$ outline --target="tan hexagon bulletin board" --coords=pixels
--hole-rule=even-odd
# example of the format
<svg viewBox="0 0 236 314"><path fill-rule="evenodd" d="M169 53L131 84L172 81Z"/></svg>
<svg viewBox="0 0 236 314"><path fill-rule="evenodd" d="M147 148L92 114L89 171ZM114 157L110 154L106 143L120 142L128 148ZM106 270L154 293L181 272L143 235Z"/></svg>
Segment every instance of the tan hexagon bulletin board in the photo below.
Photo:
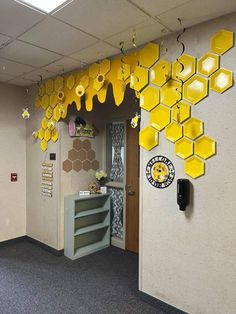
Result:
<svg viewBox="0 0 236 314"><path fill-rule="evenodd" d="M62 165L62 169L66 172L69 172L73 170L77 172L81 171L82 169L86 171L92 170L96 171L99 167L99 161L96 160L96 154L94 150L93 150L91 146L91 142L87 139L83 141L79 139L75 139L73 142L73 147L68 153L68 158L64 161Z"/></svg>

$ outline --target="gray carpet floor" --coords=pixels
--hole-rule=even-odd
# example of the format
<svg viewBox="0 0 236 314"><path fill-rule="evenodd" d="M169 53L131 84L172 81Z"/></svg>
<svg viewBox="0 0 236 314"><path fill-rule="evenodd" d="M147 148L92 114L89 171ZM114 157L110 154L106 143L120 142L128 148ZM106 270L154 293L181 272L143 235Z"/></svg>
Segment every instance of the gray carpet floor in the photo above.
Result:
<svg viewBox="0 0 236 314"><path fill-rule="evenodd" d="M138 282L138 259L137 255L112 247L85 257L75 261L72 261L64 257L57 257L30 243L26 242L23 242L0 248L0 313L4 314L27 313L31 314L38 313L68 313L91 314L116 314L121 313L126 314L153 313L164 314L163 310L155 308L149 304L141 300L137 292Z"/></svg>

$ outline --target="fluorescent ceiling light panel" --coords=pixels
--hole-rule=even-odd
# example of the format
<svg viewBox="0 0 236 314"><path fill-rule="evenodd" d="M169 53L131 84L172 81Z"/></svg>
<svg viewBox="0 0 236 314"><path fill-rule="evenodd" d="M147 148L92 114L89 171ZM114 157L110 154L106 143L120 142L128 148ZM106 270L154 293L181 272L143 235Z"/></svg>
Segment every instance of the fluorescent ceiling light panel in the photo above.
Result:
<svg viewBox="0 0 236 314"><path fill-rule="evenodd" d="M47 13L50 13L56 9L60 6L64 4L67 4L73 1L63 0L15 0L15 1L24 5L28 5L26 6L31 7L34 9L37 9Z"/></svg>

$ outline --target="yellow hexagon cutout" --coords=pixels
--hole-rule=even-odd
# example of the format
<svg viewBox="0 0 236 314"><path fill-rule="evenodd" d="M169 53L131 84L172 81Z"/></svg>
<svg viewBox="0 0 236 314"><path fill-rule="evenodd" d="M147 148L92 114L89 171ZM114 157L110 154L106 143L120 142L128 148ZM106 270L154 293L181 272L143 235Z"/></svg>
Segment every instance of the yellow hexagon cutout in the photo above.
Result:
<svg viewBox="0 0 236 314"><path fill-rule="evenodd" d="M48 119L45 117L44 117L41 122L41 126L45 131L47 129Z"/></svg>
<svg viewBox="0 0 236 314"><path fill-rule="evenodd" d="M58 122L60 119L61 118L60 105L58 105L54 108L53 115L53 119Z"/></svg>
<svg viewBox="0 0 236 314"><path fill-rule="evenodd" d="M130 64L122 63L118 70L117 74L117 78L122 81L125 81L128 77L129 79L131 69Z"/></svg>
<svg viewBox="0 0 236 314"><path fill-rule="evenodd" d="M221 55L223 54L234 46L234 36L233 32L223 29L222 29L214 35L211 39L211 51Z"/></svg>
<svg viewBox="0 0 236 314"><path fill-rule="evenodd" d="M181 98L181 89L182 91L181 83L178 82L174 80L169 80L167 83L160 88L160 102L170 107L171 107L177 103Z"/></svg>
<svg viewBox="0 0 236 314"><path fill-rule="evenodd" d="M50 98L49 103L51 108L55 108L55 107L57 104L58 100L57 93L52 93L50 96Z"/></svg>
<svg viewBox="0 0 236 314"><path fill-rule="evenodd" d="M152 68L150 74L150 82L160 87L164 85L171 77L171 63L167 61L163 60L159 60Z"/></svg>
<svg viewBox="0 0 236 314"><path fill-rule="evenodd" d="M85 75L81 78L80 82L80 86L81 85L85 88L83 89L87 89L89 85L89 76Z"/></svg>
<svg viewBox="0 0 236 314"><path fill-rule="evenodd" d="M215 91L219 93L222 93L228 89L233 86L233 75L232 71L222 68L221 68L215 72L210 78L210 88Z"/></svg>
<svg viewBox="0 0 236 314"><path fill-rule="evenodd" d="M203 161L198 158L194 156L191 157L185 161L184 168L186 174L195 179L203 175L204 175L205 171L205 165Z"/></svg>
<svg viewBox="0 0 236 314"><path fill-rule="evenodd" d="M199 73L208 77L213 73L219 68L219 56L215 54L211 53L206 53L204 56L199 59L198 64L198 73Z"/></svg>
<svg viewBox="0 0 236 314"><path fill-rule="evenodd" d="M56 125L56 121L52 118L48 121L47 128L52 131L55 127Z"/></svg>
<svg viewBox="0 0 236 314"><path fill-rule="evenodd" d="M194 75L194 76L184 83L183 88L183 95L184 99L195 105L196 104L206 97L208 94L208 80L198 75Z"/></svg>
<svg viewBox="0 0 236 314"><path fill-rule="evenodd" d="M41 100L38 96L35 101L35 107L40 108L42 104L41 105Z"/></svg>
<svg viewBox="0 0 236 314"><path fill-rule="evenodd" d="M153 127L160 131L167 126L170 122L170 109L162 105L159 105L153 109L150 113L150 122Z"/></svg>
<svg viewBox="0 0 236 314"><path fill-rule="evenodd" d="M148 111L150 111L159 104L159 89L155 88L151 86L147 86L140 94L140 107Z"/></svg>
<svg viewBox="0 0 236 314"><path fill-rule="evenodd" d="M140 51L139 56L139 62L140 66L143 66L149 68L159 59L159 45L154 43L149 43Z"/></svg>
<svg viewBox="0 0 236 314"><path fill-rule="evenodd" d="M41 141L44 137L44 134L45 132L41 127L38 131L38 137Z"/></svg>
<svg viewBox="0 0 236 314"><path fill-rule="evenodd" d="M111 67L110 61L109 59L105 59L101 61L100 66L100 72L105 75L109 72Z"/></svg>
<svg viewBox="0 0 236 314"><path fill-rule="evenodd" d="M49 95L53 92L54 88L54 83L52 79L48 79L50 80L47 80L46 85L45 83L46 93Z"/></svg>
<svg viewBox="0 0 236 314"><path fill-rule="evenodd" d="M183 122L189 118L191 114L191 106L186 103L182 101L181 101L172 107L172 119L178 123L182 123Z"/></svg>
<svg viewBox="0 0 236 314"><path fill-rule="evenodd" d="M175 145L175 154L180 157L180 158L185 159L193 155L193 148L194 150L193 142L186 138L182 138L176 142Z"/></svg>
<svg viewBox="0 0 236 314"><path fill-rule="evenodd" d="M45 114L48 119L50 119L51 118L53 113L53 109L49 106L47 109Z"/></svg>
<svg viewBox="0 0 236 314"><path fill-rule="evenodd" d="M46 109L49 105L49 100L50 100L49 96L45 94L42 98L41 105L44 110L46 110Z"/></svg>
<svg viewBox="0 0 236 314"><path fill-rule="evenodd" d="M180 56L177 61L174 62L172 66L172 78L177 80L181 80L184 82L190 78L196 71L196 58L192 56L187 54L184 54Z"/></svg>
<svg viewBox="0 0 236 314"><path fill-rule="evenodd" d="M139 91L143 88L148 84L148 70L139 66L137 66L134 71L131 75L130 80L130 88L135 89L133 90Z"/></svg>
<svg viewBox="0 0 236 314"><path fill-rule="evenodd" d="M189 137L187 138L193 139L193 140L197 138L201 135L203 134L203 122L201 120L194 118L190 118L190 119L186 121L183 125L184 131L184 136Z"/></svg>
<svg viewBox="0 0 236 314"><path fill-rule="evenodd" d="M43 84L41 84L38 89L38 95L42 97L45 93L45 85Z"/></svg>
<svg viewBox="0 0 236 314"><path fill-rule="evenodd" d="M70 90L74 87L75 83L75 79L74 75L71 74L71 76L70 74L66 81L66 85L69 90Z"/></svg>
<svg viewBox="0 0 236 314"><path fill-rule="evenodd" d="M197 139L194 145L195 145L195 154L200 157L204 159L207 159L215 155L216 151L216 144L214 140L207 136L202 136L201 138Z"/></svg>
<svg viewBox="0 0 236 314"><path fill-rule="evenodd" d="M180 139L183 135L183 133L182 126L176 123L177 122L171 122L165 129L165 137L169 140L174 143L175 142Z"/></svg>
<svg viewBox="0 0 236 314"><path fill-rule="evenodd" d="M58 140L59 134L58 136L58 132L55 128L51 133L51 139L54 143L55 142Z"/></svg>
<svg viewBox="0 0 236 314"><path fill-rule="evenodd" d="M48 142L51 138L51 132L48 128L45 132L44 137L44 139Z"/></svg>
<svg viewBox="0 0 236 314"><path fill-rule="evenodd" d="M46 140L44 139L43 139L40 144L41 150L44 152L47 150L48 144Z"/></svg>
<svg viewBox="0 0 236 314"><path fill-rule="evenodd" d="M89 76L94 79L98 74L100 69L100 65L96 63L92 64L89 68Z"/></svg>
<svg viewBox="0 0 236 314"><path fill-rule="evenodd" d="M139 136L139 145L143 148L147 150L150 150L157 146L159 144L158 140L159 136L159 132L154 128L152 126L148 126L146 127L140 131Z"/></svg>
<svg viewBox="0 0 236 314"><path fill-rule="evenodd" d="M57 76L55 80L55 84L54 82L55 87L55 91L57 91L57 92L63 89L64 83L64 78L61 76Z"/></svg>

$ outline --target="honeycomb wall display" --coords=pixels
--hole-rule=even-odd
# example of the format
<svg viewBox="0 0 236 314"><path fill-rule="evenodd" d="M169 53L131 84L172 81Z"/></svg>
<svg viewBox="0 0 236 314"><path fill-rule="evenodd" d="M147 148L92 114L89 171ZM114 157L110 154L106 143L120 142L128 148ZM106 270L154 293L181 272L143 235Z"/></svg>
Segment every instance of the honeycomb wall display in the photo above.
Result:
<svg viewBox="0 0 236 314"><path fill-rule="evenodd" d="M95 158L95 152L91 147L91 143L88 139L83 141L79 139L75 139L73 142L73 147L68 153L68 157L62 164L62 168L65 172L69 172L73 170L77 172L78 172L82 169L86 171L99 169L99 163Z"/></svg>
<svg viewBox="0 0 236 314"><path fill-rule="evenodd" d="M45 111L40 128L33 133L41 142L41 149L46 152L49 141L57 142L58 137L57 122L67 117L67 110L70 105L75 104L79 112L82 105L82 98L86 111L93 111L93 100L95 96L102 105L106 100L108 85L112 86L114 100L116 105L120 106L123 101L127 84L134 90L141 108L149 113L151 122L140 131L139 143L142 148L147 150L158 149L159 139L159 132L164 131L166 140L173 143L175 154L183 160L185 173L195 179L205 174L205 161L216 154L216 141L204 134L204 122L198 117L191 117L191 107L199 105L211 92L221 94L233 86L233 74L231 70L220 67L220 60L226 52L234 46L234 33L221 28L210 40L210 50L205 52L199 59L186 53L173 62L160 59L160 53L159 44L149 43L141 49L124 56L111 60L106 59L95 63L77 73L73 73L67 76L59 76L54 79L49 79L39 87L35 105ZM63 169L68 172L72 170L78 171L82 169L99 168L96 160L85 159L85 154L74 147L68 154L68 158L63 164ZM76 142L78 146L83 144ZM85 148L80 149L85 152Z"/></svg>

